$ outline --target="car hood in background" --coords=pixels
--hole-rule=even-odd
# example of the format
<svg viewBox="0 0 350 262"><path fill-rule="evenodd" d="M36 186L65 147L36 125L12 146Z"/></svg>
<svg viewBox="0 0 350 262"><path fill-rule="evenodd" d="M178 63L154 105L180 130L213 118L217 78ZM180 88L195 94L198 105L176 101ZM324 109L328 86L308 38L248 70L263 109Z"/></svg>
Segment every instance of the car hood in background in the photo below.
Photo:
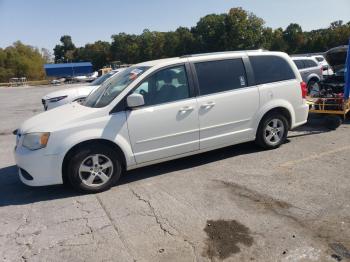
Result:
<svg viewBox="0 0 350 262"><path fill-rule="evenodd" d="M331 49L325 53L325 57L330 66L336 71L341 70L339 69L344 69L346 61L348 46L340 46Z"/></svg>
<svg viewBox="0 0 350 262"><path fill-rule="evenodd" d="M87 97L93 90L99 87L100 86L84 86L82 87L74 88L56 91L54 92L52 92L44 96L43 99L45 100L57 97L65 96L77 98L83 97Z"/></svg>
<svg viewBox="0 0 350 262"><path fill-rule="evenodd" d="M81 105L77 103L70 103L45 112L39 114L25 121L21 126L19 130L21 134L36 132L51 132L62 128L66 125L77 123L84 120L93 118L95 114L99 114L100 110L95 108L86 107Z"/></svg>

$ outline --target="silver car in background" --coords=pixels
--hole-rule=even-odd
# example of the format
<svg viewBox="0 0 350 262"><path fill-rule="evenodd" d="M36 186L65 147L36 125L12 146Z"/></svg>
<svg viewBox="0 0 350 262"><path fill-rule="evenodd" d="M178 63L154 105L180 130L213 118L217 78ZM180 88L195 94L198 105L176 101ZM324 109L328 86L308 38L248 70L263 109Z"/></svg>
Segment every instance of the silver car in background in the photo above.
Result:
<svg viewBox="0 0 350 262"><path fill-rule="evenodd" d="M292 59L296 65L301 75L303 80L307 85L308 93L311 93L313 89L317 89L319 88L318 84L322 79L323 81L323 67L315 58L309 57L292 57Z"/></svg>

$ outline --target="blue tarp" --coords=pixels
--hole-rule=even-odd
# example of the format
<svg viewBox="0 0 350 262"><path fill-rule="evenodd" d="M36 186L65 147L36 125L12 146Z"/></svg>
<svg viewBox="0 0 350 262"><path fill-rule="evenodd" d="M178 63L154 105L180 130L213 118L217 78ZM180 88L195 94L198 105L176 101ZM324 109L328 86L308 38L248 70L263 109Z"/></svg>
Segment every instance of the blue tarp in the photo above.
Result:
<svg viewBox="0 0 350 262"><path fill-rule="evenodd" d="M349 43L347 55L345 70L345 82L344 95L344 99L349 99L350 91L350 40L349 38Z"/></svg>
<svg viewBox="0 0 350 262"><path fill-rule="evenodd" d="M45 64L44 67L47 76L52 77L72 77L86 75L92 73L92 64L89 62L82 62L78 63L74 63L54 64Z"/></svg>

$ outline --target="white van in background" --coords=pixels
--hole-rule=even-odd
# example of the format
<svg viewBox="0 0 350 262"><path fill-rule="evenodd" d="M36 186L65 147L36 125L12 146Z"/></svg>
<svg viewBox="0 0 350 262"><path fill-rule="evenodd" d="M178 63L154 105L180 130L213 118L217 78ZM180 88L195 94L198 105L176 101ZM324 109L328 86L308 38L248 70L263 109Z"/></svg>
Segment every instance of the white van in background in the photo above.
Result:
<svg viewBox="0 0 350 262"><path fill-rule="evenodd" d="M106 190L116 183L124 171L241 143L255 140L258 145L266 149L276 149L286 141L288 131L306 123L308 115L308 107L305 99L306 87L296 66L288 55L280 52L244 51L185 56L148 62L135 65L112 77L88 97L82 105L76 103L68 104L54 110L42 113L28 120L18 129L15 156L20 178L26 185L37 186L60 184L67 180L76 188L85 192L98 192Z"/></svg>
<svg viewBox="0 0 350 262"><path fill-rule="evenodd" d="M61 106L65 104L73 102L77 102L81 103L85 101L86 97L94 90L101 86L105 81L114 75L124 70L124 68L120 68L112 71L98 78L87 86L80 86L75 88L71 88L63 90L52 92L44 96L41 101L44 107L45 111Z"/></svg>

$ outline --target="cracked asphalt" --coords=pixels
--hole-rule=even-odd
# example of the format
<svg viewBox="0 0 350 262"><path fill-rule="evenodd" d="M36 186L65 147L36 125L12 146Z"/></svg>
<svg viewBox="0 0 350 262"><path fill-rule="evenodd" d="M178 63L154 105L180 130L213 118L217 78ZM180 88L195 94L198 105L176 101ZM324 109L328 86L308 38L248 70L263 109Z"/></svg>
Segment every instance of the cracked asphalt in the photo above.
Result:
<svg viewBox="0 0 350 262"><path fill-rule="evenodd" d="M323 128L322 119L312 118L309 124L290 133L288 143L275 151L261 151L252 143L235 146L132 171L123 177L119 185L106 192L94 195L81 195L63 186L32 188L22 185L17 176L12 153L16 138L10 133L25 119L42 111L40 97L50 91L68 87L38 87L34 88L0 88L0 261L231 261L350 261L350 156L350 126L347 122L337 130L331 132Z"/></svg>

